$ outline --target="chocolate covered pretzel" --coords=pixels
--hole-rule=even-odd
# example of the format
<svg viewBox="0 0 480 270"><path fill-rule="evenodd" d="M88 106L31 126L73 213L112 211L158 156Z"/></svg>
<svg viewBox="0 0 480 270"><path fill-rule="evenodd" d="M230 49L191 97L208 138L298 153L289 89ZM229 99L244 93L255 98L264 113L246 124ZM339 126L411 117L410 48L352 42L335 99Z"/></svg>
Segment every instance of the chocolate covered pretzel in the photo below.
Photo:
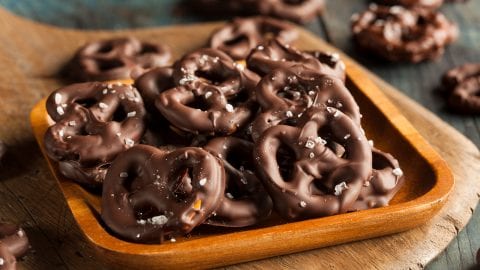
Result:
<svg viewBox="0 0 480 270"><path fill-rule="evenodd" d="M286 44L283 44L279 39L274 39L265 44L253 49L247 59L247 67L251 70L263 76L278 68L288 68L300 64L319 73L335 76L345 81L345 64L340 59L338 54L332 53L327 53L318 51L302 52Z"/></svg>
<svg viewBox="0 0 480 270"><path fill-rule="evenodd" d="M401 6L409 8L421 8L433 10L438 9L443 4L444 0L375 0L375 2L376 2L383 5L396 6Z"/></svg>
<svg viewBox="0 0 480 270"><path fill-rule="evenodd" d="M480 90L480 64L476 63L468 63L449 70L443 75L442 82L444 86L449 92L448 104L450 108L460 113L471 114L475 114L480 113L480 100L479 96Z"/></svg>
<svg viewBox="0 0 480 270"><path fill-rule="evenodd" d="M104 182L102 198L102 219L111 230L124 239L136 242L143 242L158 243L163 241L164 237L169 237L190 232L193 228L205 221L219 205L225 189L225 176L223 167L218 159L202 149L191 147L178 149L169 153L150 146L138 145L122 153L115 160L109 170Z"/></svg>
<svg viewBox="0 0 480 270"><path fill-rule="evenodd" d="M236 60L242 60L246 58L252 49L256 47L271 38L277 38L287 44L294 42L298 38L298 34L293 25L289 24L289 23L266 17L253 17L251 18L236 18L230 23L224 26L213 33L209 40L210 47L223 51Z"/></svg>
<svg viewBox="0 0 480 270"><path fill-rule="evenodd" d="M139 141L145 130L145 118L146 112L140 95L133 86L117 83L111 84L92 82L71 85L54 91L47 99L47 110L50 116L56 123L49 127L44 138L46 153L53 159L60 162L60 172L66 177L87 185L98 186L102 181L105 175L105 170L118 153L131 147Z"/></svg>
<svg viewBox="0 0 480 270"><path fill-rule="evenodd" d="M372 159L371 148L358 125L340 111L331 107L313 108L304 113L302 121L296 126L279 125L271 127L264 132L255 145L254 156L258 170L269 193L272 197L276 211L287 220L295 220L336 214L348 211L357 199L364 181L368 180L371 170ZM343 146L345 150L344 154L339 157L333 150L328 147L332 142Z"/></svg>
<svg viewBox="0 0 480 270"><path fill-rule="evenodd" d="M355 211L386 206L389 202L402 186L404 182L404 175L402 170L400 169L398 161L391 155L374 148L372 150L372 173L369 179L364 182L359 195L357 199L349 211Z"/></svg>
<svg viewBox="0 0 480 270"><path fill-rule="evenodd" d="M80 81L95 81L93 80L103 81L130 78L130 73L136 69L147 69L160 66L166 66L171 58L170 48L164 44L142 42L135 38L131 37L125 38L118 38L93 42L88 43L77 52L69 67L70 76Z"/></svg>
<svg viewBox="0 0 480 270"><path fill-rule="evenodd" d="M415 63L422 61L436 58L442 55L446 46L458 38L458 29L456 25L451 22L442 14L434 11L430 11L423 9L406 9L400 6L384 6L370 5L368 10L360 14L354 14L352 17L352 29L355 40L360 47L390 61L406 61Z"/></svg>
<svg viewBox="0 0 480 270"><path fill-rule="evenodd" d="M175 64L175 69L173 75L174 79L178 86L161 93L156 101L156 106L163 116L179 129L196 134L200 133L213 134L231 134L244 125L256 111L256 106L253 90L259 78L254 74L238 67L233 60L221 51L212 49L201 49L185 56Z"/></svg>
<svg viewBox="0 0 480 270"><path fill-rule="evenodd" d="M14 270L17 268L16 265L17 259L25 255L29 248L29 242L24 230L18 226L13 224L5 223L0 223L0 269L5 270Z"/></svg>
<svg viewBox="0 0 480 270"><path fill-rule="evenodd" d="M345 87L343 81L335 77L323 75L311 70L307 70L302 66L297 66L287 69L278 69L263 77L257 87L257 100L263 111L255 120L252 125L252 138L255 140L268 128L284 121L295 122L307 108L324 105L337 108L352 118L354 122L360 125L360 115L359 108L349 91Z"/></svg>
<svg viewBox="0 0 480 270"><path fill-rule="evenodd" d="M260 14L276 17L282 19L289 20L295 22L304 24L313 20L322 13L325 7L325 0L263 0L261 1L257 1L257 7Z"/></svg>
<svg viewBox="0 0 480 270"><path fill-rule="evenodd" d="M215 213L204 223L212 225L231 227L241 227L253 225L264 219L268 218L272 209L272 203L271 199L266 192L261 182L255 174L255 169L253 161L253 143L245 140L233 137L219 137L211 140L204 148L222 161L226 174L226 187L223 199Z"/></svg>

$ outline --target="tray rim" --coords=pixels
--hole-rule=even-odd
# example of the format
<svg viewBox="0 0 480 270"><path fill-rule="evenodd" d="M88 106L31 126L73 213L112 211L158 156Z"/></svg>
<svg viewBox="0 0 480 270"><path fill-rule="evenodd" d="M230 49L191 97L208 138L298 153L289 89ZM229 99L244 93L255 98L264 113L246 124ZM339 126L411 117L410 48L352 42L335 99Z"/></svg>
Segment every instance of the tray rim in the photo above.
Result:
<svg viewBox="0 0 480 270"><path fill-rule="evenodd" d="M225 239L224 234L217 235L181 242L158 245L149 245L126 242L107 233L97 221L93 215L88 216L91 210L84 198L86 192L81 192L75 183L60 181L53 161L49 159L46 155L43 143L43 129L48 125L45 107L45 97L35 105L30 114L30 121L37 141L52 173L64 196L79 228L89 241L101 252L108 255L107 261L114 256L124 254L142 257L143 265L150 265L155 260L161 260L163 264L157 267L200 266L219 266L290 253L336 244L359 240L402 231L416 227L429 220L442 207L453 187L454 183L453 176L445 161L438 154L388 99L372 80L362 70L358 64L348 58L343 57L347 67L347 76L357 87L387 119L392 127L396 129L411 146L415 148L420 156L429 164L434 174L435 182L429 191L413 200L385 207L290 223L238 232L229 233L229 239ZM253 238L264 237L273 234L298 233L298 229L318 229L325 225L341 224L343 219L354 220L350 223L363 222L368 225L375 224L374 220L380 217L387 219L397 219L403 216L410 216L406 213L414 213L419 214L418 218L408 226L400 228L392 228L386 233L360 235L346 239L338 238L334 241L321 243L308 241L299 247L295 246L287 251L279 252L278 248L259 254L255 257L233 259L229 257L222 262L197 264L193 261L184 260L179 264L178 259L192 256L192 250L205 251L206 243L233 247L229 240L236 238L235 243ZM323 41L306 30L298 29L307 38ZM94 226L85 226L81 221L90 221L94 219ZM339 51L332 47L331 51ZM388 115L395 115L393 119Z"/></svg>

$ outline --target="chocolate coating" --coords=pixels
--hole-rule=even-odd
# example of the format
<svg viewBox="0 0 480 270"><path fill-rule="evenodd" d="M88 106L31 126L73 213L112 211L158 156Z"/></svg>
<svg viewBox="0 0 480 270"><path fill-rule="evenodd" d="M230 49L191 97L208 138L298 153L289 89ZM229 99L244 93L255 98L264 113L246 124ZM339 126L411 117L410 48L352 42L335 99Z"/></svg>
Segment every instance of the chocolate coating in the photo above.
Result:
<svg viewBox="0 0 480 270"><path fill-rule="evenodd" d="M223 51L236 60L243 60L248 56L251 50L271 38L277 38L287 44L294 42L298 38L298 34L293 25L289 24L289 23L266 17L254 17L245 19L237 18L235 20L214 32L210 38L210 47Z"/></svg>
<svg viewBox="0 0 480 270"><path fill-rule="evenodd" d="M6 154L7 150L7 147L5 143L1 140L0 141L0 165L2 161L2 160Z"/></svg>
<svg viewBox="0 0 480 270"><path fill-rule="evenodd" d="M195 227L205 221L219 205L225 189L225 177L224 170L219 160L207 152L199 148L181 148L169 153L150 146L138 145L124 152L114 161L105 178L102 197L102 219L109 228L124 239L136 242L161 242L164 236L171 236L188 233Z"/></svg>
<svg viewBox="0 0 480 270"><path fill-rule="evenodd" d="M276 38L264 45L260 45L251 52L247 59L247 67L253 71L263 76L278 68L288 68L300 64L319 73L337 77L344 81L345 81L345 64L339 58L338 54L326 53L318 51L308 52L302 52L288 45L284 44Z"/></svg>
<svg viewBox="0 0 480 270"><path fill-rule="evenodd" d="M467 114L476 114L480 113L480 64L476 63L468 63L450 70L446 73L444 75L442 79L444 86L450 91L450 95L448 99L448 103L449 107L457 112Z"/></svg>
<svg viewBox="0 0 480 270"><path fill-rule="evenodd" d="M232 134L239 128L246 124L256 111L256 106L253 90L259 78L254 74L239 67L229 56L218 50L210 49L201 49L185 56L175 64L174 79L179 86L160 93L156 101L156 107L166 119L179 129L193 133L220 134Z"/></svg>
<svg viewBox="0 0 480 270"><path fill-rule="evenodd" d="M301 116L304 110L313 106L325 105L337 108L352 118L354 122L360 125L360 115L359 108L351 94L339 78L323 75L311 70L307 70L302 66L296 66L288 69L278 69L263 77L263 78L257 86L257 100L262 109L263 113L256 118L252 126L252 138L255 140L269 127L273 126L283 121L290 121Z"/></svg>
<svg viewBox="0 0 480 270"><path fill-rule="evenodd" d="M143 99L144 102L147 109L150 113L156 113L157 111L155 107L155 101L159 94L175 86L173 78L173 68L167 67L158 67L150 70L144 73L135 80L134 85L138 90Z"/></svg>
<svg viewBox="0 0 480 270"><path fill-rule="evenodd" d="M253 161L253 143L234 137L217 137L208 142L204 148L222 161L226 174L226 187L224 197L220 205L213 215L205 221L206 224L230 227L241 227L253 225L266 218L270 215L272 208L272 201L265 190L261 182L255 174L255 169Z"/></svg>
<svg viewBox="0 0 480 270"><path fill-rule="evenodd" d="M146 112L141 98L138 92L129 85L92 82L88 83L74 84L54 91L47 100L47 110L50 116L56 123L47 129L44 139L46 152L52 159L61 162L60 171L67 177L84 184L96 186L100 184L105 174L105 170L118 153L138 143L145 130L145 118Z"/></svg>
<svg viewBox="0 0 480 270"><path fill-rule="evenodd" d="M444 53L444 48L458 38L458 29L456 25L451 22L442 14L434 11L430 11L423 9L406 9L400 6L384 6L370 5L368 10L360 14L356 14L352 16L352 29L355 40L360 47L390 61L406 61L414 63L439 57Z"/></svg>
<svg viewBox="0 0 480 270"><path fill-rule="evenodd" d="M260 14L267 15L295 22L304 24L313 20L322 13L325 7L325 0L263 0L261 1L257 1L258 9Z"/></svg>
<svg viewBox="0 0 480 270"><path fill-rule="evenodd" d="M359 195L357 199L349 211L355 211L378 207L387 206L389 202L402 186L404 182L404 175L400 168L397 160L391 155L374 148L372 150L373 169L370 178L364 182Z"/></svg>
<svg viewBox="0 0 480 270"><path fill-rule="evenodd" d="M27 237L23 229L16 225L7 223L0 223L0 269L5 270L16 270L16 259L21 257L25 255L29 248L29 242Z"/></svg>
<svg viewBox="0 0 480 270"><path fill-rule="evenodd" d="M267 189L273 200L276 211L287 220L295 220L336 214L346 212L352 207L361 191L362 184L367 180L371 173L372 159L371 149L359 126L339 110L331 107L311 108L302 115L302 120L295 126L279 125L271 127L264 132L255 145L254 156L258 171ZM329 142L342 145L346 152L340 157L328 146Z"/></svg>
<svg viewBox="0 0 480 270"><path fill-rule="evenodd" d="M443 4L444 0L376 0L374 1L378 3L384 5L396 6L397 5L403 6L409 8L421 8L434 10L439 8Z"/></svg>
<svg viewBox="0 0 480 270"><path fill-rule="evenodd" d="M80 81L92 81L96 80L103 81L130 78L130 73L135 69L147 69L159 66L163 66L167 65L171 58L170 48L164 44L142 42L135 38L131 37L126 37L92 42L88 43L78 50L70 66L70 76Z"/></svg>

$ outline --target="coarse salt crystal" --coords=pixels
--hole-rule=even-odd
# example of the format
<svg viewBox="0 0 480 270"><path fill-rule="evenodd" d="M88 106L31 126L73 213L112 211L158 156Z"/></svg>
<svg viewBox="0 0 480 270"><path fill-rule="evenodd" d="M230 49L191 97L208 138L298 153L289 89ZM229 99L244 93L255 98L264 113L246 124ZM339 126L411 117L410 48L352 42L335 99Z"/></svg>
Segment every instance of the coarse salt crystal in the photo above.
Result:
<svg viewBox="0 0 480 270"><path fill-rule="evenodd" d="M227 198L232 199L234 198L232 194L228 192L225 194Z"/></svg>
<svg viewBox="0 0 480 270"><path fill-rule="evenodd" d="M305 208L307 205L308 204L304 201L300 201L299 205L301 206L299 207Z"/></svg>
<svg viewBox="0 0 480 270"><path fill-rule="evenodd" d="M64 113L65 113L63 108L61 106L57 106L56 110L59 115L64 115Z"/></svg>
<svg viewBox="0 0 480 270"><path fill-rule="evenodd" d="M167 223L168 222L168 218L164 215L158 215L160 216L155 216L151 218L151 224L156 225L163 225Z"/></svg>
<svg viewBox="0 0 480 270"><path fill-rule="evenodd" d="M230 104L226 104L225 108L227 111L228 112L234 112L234 107Z"/></svg>
<svg viewBox="0 0 480 270"><path fill-rule="evenodd" d="M134 141L132 139L126 138L125 137L124 141L126 145L131 147L132 146L134 145Z"/></svg>
<svg viewBox="0 0 480 270"><path fill-rule="evenodd" d="M291 117L293 117L293 113L290 111L286 111L286 116L290 118Z"/></svg>
<svg viewBox="0 0 480 270"><path fill-rule="evenodd" d="M121 172L119 176L122 178L127 178L128 177L128 173L126 172Z"/></svg>
<svg viewBox="0 0 480 270"><path fill-rule="evenodd" d="M311 140L309 140L305 143L305 147L309 149L313 149L315 146L315 142Z"/></svg>
<svg viewBox="0 0 480 270"><path fill-rule="evenodd" d="M206 92L204 96L205 96L205 99L207 99L211 97L212 96L212 92L211 91L207 91L209 92Z"/></svg>
<svg viewBox="0 0 480 270"><path fill-rule="evenodd" d="M127 117L131 118L129 117L135 117L136 115L136 111L131 111L133 112L129 112L127 115Z"/></svg>
<svg viewBox="0 0 480 270"><path fill-rule="evenodd" d="M76 122L72 120L73 121L69 121L68 124L68 125L73 127L76 126Z"/></svg>
<svg viewBox="0 0 480 270"><path fill-rule="evenodd" d="M334 191L334 195L338 196L342 194L344 190L348 189L348 184L347 186L346 182L341 182L341 183L335 186Z"/></svg>
<svg viewBox="0 0 480 270"><path fill-rule="evenodd" d="M395 176L399 177L403 175L403 171L399 168L395 168L392 172Z"/></svg>
<svg viewBox="0 0 480 270"><path fill-rule="evenodd" d="M57 93L56 93L54 97L55 103L56 105L57 103L57 105L61 103L62 99L62 98L61 94Z"/></svg>
<svg viewBox="0 0 480 270"><path fill-rule="evenodd" d="M312 151L309 155L310 158L314 158L315 156L315 155Z"/></svg>
<svg viewBox="0 0 480 270"><path fill-rule="evenodd" d="M108 108L108 105L106 103L101 102L97 105L102 109L104 109Z"/></svg>
<svg viewBox="0 0 480 270"><path fill-rule="evenodd" d="M206 178L203 178L199 180L199 184L200 186L204 186L206 184L207 180Z"/></svg>
<svg viewBox="0 0 480 270"><path fill-rule="evenodd" d="M315 140L316 143L321 143L319 144L326 145L327 143L327 141L320 137L317 137Z"/></svg>
<svg viewBox="0 0 480 270"><path fill-rule="evenodd" d="M345 140L349 139L351 136L350 134L346 134L344 137Z"/></svg>

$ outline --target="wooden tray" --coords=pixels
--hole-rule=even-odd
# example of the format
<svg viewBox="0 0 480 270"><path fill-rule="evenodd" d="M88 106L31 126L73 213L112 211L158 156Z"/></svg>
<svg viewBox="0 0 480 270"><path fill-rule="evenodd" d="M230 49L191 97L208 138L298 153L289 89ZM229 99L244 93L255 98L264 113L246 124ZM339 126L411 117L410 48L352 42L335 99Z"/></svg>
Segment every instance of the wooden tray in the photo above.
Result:
<svg viewBox="0 0 480 270"><path fill-rule="evenodd" d="M347 59L348 86L360 106L363 116L363 124L368 137L374 140L376 146L385 151L390 152L397 157L405 173L406 183L392 201L390 206L334 216L284 224L278 223L270 226L212 233L198 235L194 234L190 239L180 239L175 243L156 245L133 244L118 239L106 232L98 218L100 200L77 185L59 176L56 164L47 158L49 165L63 192L72 213L80 228L91 243L96 247L108 264L116 268L199 268L214 267L248 261L374 237L404 231L425 223L441 208L453 186L453 177L447 165L404 117L397 110L357 64ZM157 29L156 33L169 45L183 44L174 47L177 56L194 48L206 41L206 31L197 32L199 26L191 27L185 26L173 31L172 28ZM31 123L36 138L44 154L43 135L48 127L48 119L45 109L45 101L41 100L31 112ZM304 49L328 49L323 42L304 30L300 29L301 37L297 47ZM193 38L194 42L184 43L186 37ZM182 35L178 35L178 29L181 29Z"/></svg>

